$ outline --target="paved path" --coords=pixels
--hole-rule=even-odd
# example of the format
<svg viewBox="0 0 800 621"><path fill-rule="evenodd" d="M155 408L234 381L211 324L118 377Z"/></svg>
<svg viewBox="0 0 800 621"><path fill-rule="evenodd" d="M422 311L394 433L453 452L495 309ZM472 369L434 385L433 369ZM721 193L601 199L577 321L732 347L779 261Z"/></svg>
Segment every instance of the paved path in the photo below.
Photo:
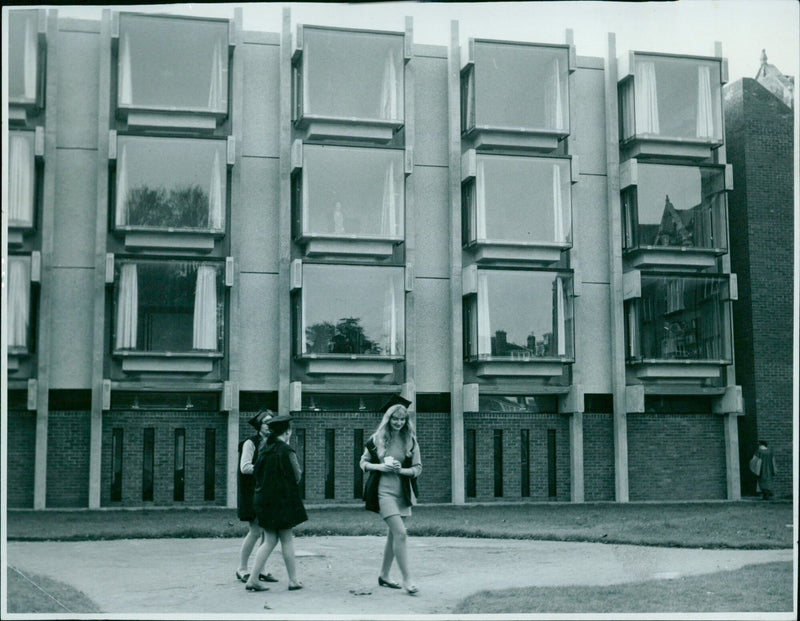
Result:
<svg viewBox="0 0 800 621"><path fill-rule="evenodd" d="M6 562L28 574L41 574L72 585L94 600L104 612L133 615L147 613L190 614L194 613L273 614L285 618L286 614L360 615L446 614L463 598L477 591L529 586L578 585L602 585L675 577L737 569L748 564L793 560L792 550L706 550L584 543L483 539L410 537L409 554L420 593L412 597L400 591L377 587L377 579L384 538L368 536L360 537L307 537L295 539L299 576L307 588L288 593L285 569L278 549L271 555L266 568L281 580L265 593L250 593L234 578L240 539L144 539L91 542L8 542ZM392 577L400 579L396 567Z"/></svg>

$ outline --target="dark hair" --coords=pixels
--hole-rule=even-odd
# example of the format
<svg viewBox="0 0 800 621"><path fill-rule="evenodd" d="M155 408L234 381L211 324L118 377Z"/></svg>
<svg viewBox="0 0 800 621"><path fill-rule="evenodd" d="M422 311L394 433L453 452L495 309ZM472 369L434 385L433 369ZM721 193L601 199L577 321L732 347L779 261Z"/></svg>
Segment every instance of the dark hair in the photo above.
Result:
<svg viewBox="0 0 800 621"><path fill-rule="evenodd" d="M288 420L284 421L275 422L270 425L270 441L274 442L277 438L279 436L286 432L291 427L291 421Z"/></svg>
<svg viewBox="0 0 800 621"><path fill-rule="evenodd" d="M759 445L768 446L767 442L762 440L758 440L758 443Z"/></svg>

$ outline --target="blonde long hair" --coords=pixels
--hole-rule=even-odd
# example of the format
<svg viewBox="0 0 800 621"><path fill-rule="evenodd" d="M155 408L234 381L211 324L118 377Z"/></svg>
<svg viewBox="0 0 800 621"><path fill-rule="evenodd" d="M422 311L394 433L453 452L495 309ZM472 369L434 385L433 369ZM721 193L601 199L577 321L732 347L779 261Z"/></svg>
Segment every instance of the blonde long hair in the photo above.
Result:
<svg viewBox="0 0 800 621"><path fill-rule="evenodd" d="M376 430L371 436L376 448L378 456L383 459L392 437L395 433L391 426L390 421L392 415L397 412L403 412L406 416L406 422L398 433L403 441L406 455L409 455L413 448L416 437L416 432L407 410L402 404L396 404L388 408Z"/></svg>

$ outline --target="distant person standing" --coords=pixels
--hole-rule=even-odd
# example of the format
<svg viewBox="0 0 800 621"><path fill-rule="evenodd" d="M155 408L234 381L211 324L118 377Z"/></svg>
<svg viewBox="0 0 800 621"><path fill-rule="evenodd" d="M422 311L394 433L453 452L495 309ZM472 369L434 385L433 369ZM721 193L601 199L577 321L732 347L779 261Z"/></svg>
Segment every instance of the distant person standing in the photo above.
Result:
<svg viewBox="0 0 800 621"><path fill-rule="evenodd" d="M253 506L253 499L255 487L254 467L259 451L264 447L269 434L268 422L272 419L272 412L268 410L261 410L247 422L258 432L240 443L239 447L240 461L237 482L237 513L240 520L248 522L248 532L243 541L240 550L240 563L235 575L238 580L245 582L249 578L248 563L251 554L256 542L263 537L263 531L258 523L255 510ZM278 582L271 574L259 574L259 580L266 582Z"/></svg>
<svg viewBox="0 0 800 621"><path fill-rule="evenodd" d="M773 478L777 473L777 469L773 451L768 446L767 441L759 440L757 449L751 461L750 468L758 478L758 484L764 500L769 500L773 495Z"/></svg>

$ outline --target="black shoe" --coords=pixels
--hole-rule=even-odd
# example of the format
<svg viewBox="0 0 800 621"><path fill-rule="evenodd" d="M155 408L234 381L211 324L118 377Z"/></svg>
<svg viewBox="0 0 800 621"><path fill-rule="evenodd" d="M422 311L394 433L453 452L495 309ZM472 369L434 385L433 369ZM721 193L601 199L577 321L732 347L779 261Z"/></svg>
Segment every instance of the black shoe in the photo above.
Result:
<svg viewBox="0 0 800 621"><path fill-rule="evenodd" d="M242 582L247 582L248 579L250 575L249 573L243 573L245 574L240 573L237 569L235 576L236 574L236 578Z"/></svg>
<svg viewBox="0 0 800 621"><path fill-rule="evenodd" d="M271 573L267 573L266 575L260 572L259 576L259 580L263 582L269 582L274 583L279 582L279 580L273 577Z"/></svg>
<svg viewBox="0 0 800 621"><path fill-rule="evenodd" d="M402 589L401 585L395 582L388 581L379 576L378 581L379 586L394 589Z"/></svg>
<svg viewBox="0 0 800 621"><path fill-rule="evenodd" d="M249 591L259 592L262 591L268 591L269 587L264 586L258 583L254 584L255 585L246 584L246 590Z"/></svg>

